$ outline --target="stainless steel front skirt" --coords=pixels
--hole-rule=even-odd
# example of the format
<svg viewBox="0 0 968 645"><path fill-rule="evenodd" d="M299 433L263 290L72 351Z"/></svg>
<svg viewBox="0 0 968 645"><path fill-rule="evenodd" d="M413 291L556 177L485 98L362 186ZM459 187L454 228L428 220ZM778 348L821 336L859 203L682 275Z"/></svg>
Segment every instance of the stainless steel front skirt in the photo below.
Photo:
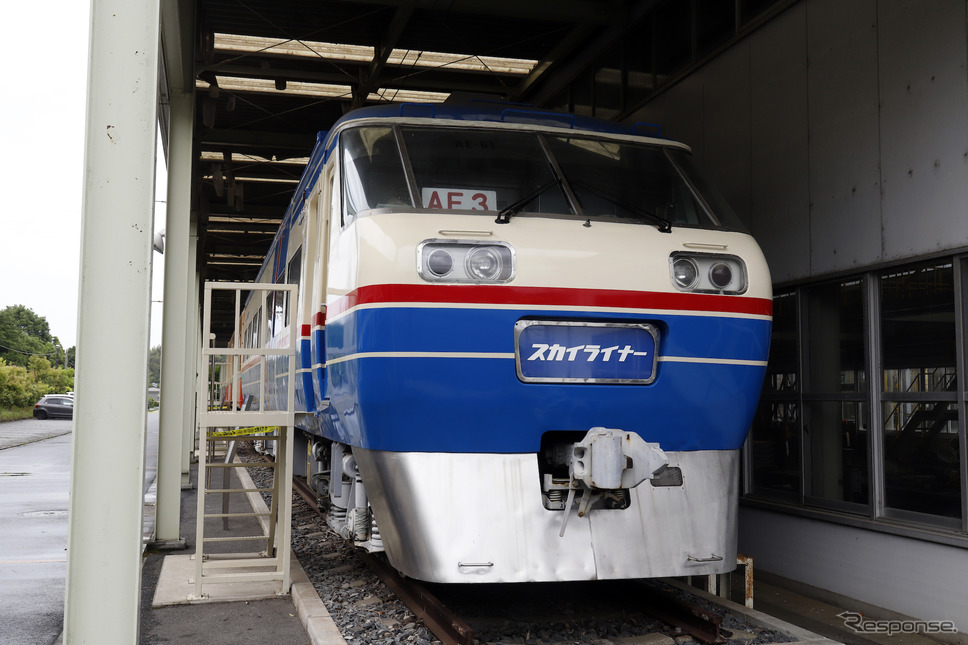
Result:
<svg viewBox="0 0 968 645"><path fill-rule="evenodd" d="M564 535L560 536L563 512L544 508L536 454L396 453L353 449L389 559L401 573L420 580L449 583L489 583L663 577L723 573L735 569L736 557L739 451L667 452L670 467L681 468L683 485L654 487L648 480L631 489L631 505L624 510L594 509L581 518L573 507Z"/></svg>

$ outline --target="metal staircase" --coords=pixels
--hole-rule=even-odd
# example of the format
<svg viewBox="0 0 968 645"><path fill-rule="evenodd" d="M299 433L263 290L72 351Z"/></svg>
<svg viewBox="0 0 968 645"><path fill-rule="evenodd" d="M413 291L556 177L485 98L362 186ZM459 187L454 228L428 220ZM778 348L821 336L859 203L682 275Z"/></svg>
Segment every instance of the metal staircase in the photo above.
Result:
<svg viewBox="0 0 968 645"><path fill-rule="evenodd" d="M265 305L285 298L292 307L292 322L298 320L295 310L296 285L236 283L206 283L204 292L202 366L221 364L231 373L230 400L224 410L221 402L213 400L217 389L206 385L214 370L202 368L197 389L196 409L199 431L196 543L193 601L206 598L205 587L213 584L278 582L276 593L288 593L290 586L290 551L292 480L292 448L297 334L272 333L273 316L256 316L254 324L260 326L249 338L272 339L277 342L244 342L241 326L242 294L248 292L262 303L261 312L269 312ZM230 347L211 347L211 310L213 293L217 290L234 291L236 327ZM244 440L275 441L275 462L243 462L236 457L236 443ZM232 495L260 495L266 493L272 497L268 512L230 512L229 500ZM269 468L272 472L272 486L256 487L242 470L250 467ZM206 501L213 495L222 495L221 513L206 510ZM230 521L247 530L256 525L262 530L228 532ZM238 550L227 550L227 544L239 544ZM250 550L253 544L265 547L259 551Z"/></svg>

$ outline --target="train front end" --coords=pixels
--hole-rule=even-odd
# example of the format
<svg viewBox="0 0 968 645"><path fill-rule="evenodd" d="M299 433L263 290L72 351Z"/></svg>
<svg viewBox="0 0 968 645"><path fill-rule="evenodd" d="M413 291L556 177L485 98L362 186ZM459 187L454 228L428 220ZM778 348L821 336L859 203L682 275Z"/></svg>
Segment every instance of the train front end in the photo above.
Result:
<svg viewBox="0 0 968 645"><path fill-rule="evenodd" d="M436 582L509 582L657 577L728 572L735 566L739 458L765 373L771 321L771 279L759 248L693 168L686 148L670 142L538 115L523 119L435 114L433 118L357 119L339 131L340 219L328 243L324 433L357 468L383 546L392 564L411 577Z"/></svg>

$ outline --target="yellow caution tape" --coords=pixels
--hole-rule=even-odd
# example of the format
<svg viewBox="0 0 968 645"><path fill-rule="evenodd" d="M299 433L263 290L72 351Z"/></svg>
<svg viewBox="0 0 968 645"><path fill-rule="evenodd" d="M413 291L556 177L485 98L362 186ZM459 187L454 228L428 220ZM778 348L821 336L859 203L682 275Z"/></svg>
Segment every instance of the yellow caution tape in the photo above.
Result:
<svg viewBox="0 0 968 645"><path fill-rule="evenodd" d="M208 438L216 438L232 436L269 433L279 429L278 426L259 426L255 427L250 427L212 432L208 434Z"/></svg>

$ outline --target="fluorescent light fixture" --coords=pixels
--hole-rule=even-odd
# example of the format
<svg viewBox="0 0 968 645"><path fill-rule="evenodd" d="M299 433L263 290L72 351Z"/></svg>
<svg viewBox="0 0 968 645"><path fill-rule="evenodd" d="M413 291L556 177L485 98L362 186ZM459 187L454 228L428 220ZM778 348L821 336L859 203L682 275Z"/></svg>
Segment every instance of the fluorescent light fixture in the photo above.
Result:
<svg viewBox="0 0 968 645"><path fill-rule="evenodd" d="M371 62L375 55L374 47L301 40L271 38L215 33L214 49L222 51L323 58L328 60L367 63ZM393 49L387 60L387 66L434 68L444 67L454 69L524 76L531 72L538 60L438 52L433 52L405 49Z"/></svg>

